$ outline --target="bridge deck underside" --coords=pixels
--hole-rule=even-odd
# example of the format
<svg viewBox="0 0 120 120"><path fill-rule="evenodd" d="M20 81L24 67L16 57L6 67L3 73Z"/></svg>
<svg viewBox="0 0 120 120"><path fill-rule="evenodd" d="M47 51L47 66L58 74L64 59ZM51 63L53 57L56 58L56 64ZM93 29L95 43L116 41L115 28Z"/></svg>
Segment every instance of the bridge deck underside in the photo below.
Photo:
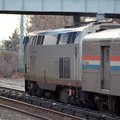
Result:
<svg viewBox="0 0 120 120"><path fill-rule="evenodd" d="M103 13L107 16L119 17L118 16L120 12L120 6L119 8L120 3L120 0L0 0L0 12L2 13L25 14L47 14L62 15L71 15L78 14L82 16L96 16L96 13Z"/></svg>

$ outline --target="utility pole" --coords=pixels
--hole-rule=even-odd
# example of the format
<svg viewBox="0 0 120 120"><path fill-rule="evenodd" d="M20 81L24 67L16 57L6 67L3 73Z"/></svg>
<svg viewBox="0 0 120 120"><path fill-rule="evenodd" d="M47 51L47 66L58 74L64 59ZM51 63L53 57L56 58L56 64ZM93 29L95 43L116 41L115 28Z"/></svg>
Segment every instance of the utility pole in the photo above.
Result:
<svg viewBox="0 0 120 120"><path fill-rule="evenodd" d="M23 44L24 34L24 15L21 15L20 18L20 45L19 58L19 67L22 68L24 67L24 57L23 59L24 55L24 48Z"/></svg>

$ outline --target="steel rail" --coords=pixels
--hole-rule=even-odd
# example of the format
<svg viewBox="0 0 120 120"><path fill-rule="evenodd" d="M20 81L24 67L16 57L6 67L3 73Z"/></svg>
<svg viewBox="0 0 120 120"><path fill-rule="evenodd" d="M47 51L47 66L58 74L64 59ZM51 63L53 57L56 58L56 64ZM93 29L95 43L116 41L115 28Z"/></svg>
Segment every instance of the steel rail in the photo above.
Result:
<svg viewBox="0 0 120 120"><path fill-rule="evenodd" d="M14 92L26 93L26 92L22 90L18 90L14 88L11 88L0 86L0 89L11 90L16 91Z"/></svg>
<svg viewBox="0 0 120 120"><path fill-rule="evenodd" d="M53 115L58 116L66 117L73 120L86 120L86 119L71 115L64 113L49 109L41 107L26 103L12 99L11 99L4 97L0 96L0 99L3 99L10 102L14 102L15 105L15 103L23 105L30 108L30 107L34 109L36 109L40 111L45 111L43 112L49 113ZM41 118L43 118L43 120L50 120L50 118L46 118L42 116L34 114L24 110L19 110L21 109L16 108L6 105L4 105L0 103L0 107L1 106L7 107L14 110L19 111L26 114L36 117Z"/></svg>
<svg viewBox="0 0 120 120"><path fill-rule="evenodd" d="M21 109L16 108L6 105L0 103L0 106L5 107L3 108L11 109L15 111L23 113L27 115L29 115L33 117L38 118L44 120L51 120L49 118L42 116L31 113L24 110L19 110Z"/></svg>

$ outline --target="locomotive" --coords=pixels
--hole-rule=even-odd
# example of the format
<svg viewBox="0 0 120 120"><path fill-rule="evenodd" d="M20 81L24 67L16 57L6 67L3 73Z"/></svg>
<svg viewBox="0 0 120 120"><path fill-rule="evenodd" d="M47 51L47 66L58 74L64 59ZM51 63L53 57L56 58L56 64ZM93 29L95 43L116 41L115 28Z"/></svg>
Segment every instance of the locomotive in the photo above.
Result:
<svg viewBox="0 0 120 120"><path fill-rule="evenodd" d="M108 112L119 115L120 113L120 94L119 90L120 80L120 25L111 23L97 23L95 24L91 24L83 27L55 29L51 30L37 31L31 33L25 37L23 42L24 46L24 65L25 87L25 91L31 95L35 95L39 97L43 97L49 99L53 99L57 100L61 102L72 104L76 104L83 107L87 107L92 109L101 111Z"/></svg>

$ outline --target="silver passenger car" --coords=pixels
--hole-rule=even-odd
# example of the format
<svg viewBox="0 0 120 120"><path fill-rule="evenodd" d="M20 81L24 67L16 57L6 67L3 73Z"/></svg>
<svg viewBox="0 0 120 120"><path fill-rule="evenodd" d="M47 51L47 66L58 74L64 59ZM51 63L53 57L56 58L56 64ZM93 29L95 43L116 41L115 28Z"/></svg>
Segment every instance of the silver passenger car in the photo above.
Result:
<svg viewBox="0 0 120 120"><path fill-rule="evenodd" d="M120 86L119 88L120 82L120 29L109 29L111 30L107 30L100 32L96 33L92 33L86 36L83 41L83 90L100 93L114 95L120 96Z"/></svg>

